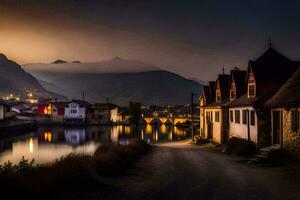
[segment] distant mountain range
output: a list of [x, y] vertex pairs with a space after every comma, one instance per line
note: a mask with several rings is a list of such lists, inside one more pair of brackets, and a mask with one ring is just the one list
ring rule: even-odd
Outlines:
[[141, 61], [124, 59], [117, 57], [110, 60], [95, 63], [67, 62], [62, 60], [58, 60], [50, 64], [29, 64], [23, 65], [24, 69], [36, 77], [41, 85], [48, 90], [57, 93], [65, 95], [70, 99], [77, 98], [82, 98], [84, 91], [86, 100], [93, 102], [108, 101], [125, 106], [131, 101], [141, 102], [145, 105], [171, 105], [188, 104], [190, 101], [190, 96], [191, 92], [196, 93], [195, 101], [200, 92], [201, 84], [195, 81], [187, 79], [179, 75], [166, 71], [162, 70], [158, 67], [152, 64], [148, 64]]
[[29, 91], [35, 90], [38, 94], [51, 97], [50, 96], [63, 98], [63, 97], [57, 94], [47, 91], [37, 80], [37, 79], [30, 74], [26, 72], [22, 69], [20, 65], [13, 61], [8, 59], [4, 54], [0, 54], [0, 96], [6, 96], [10, 94], [19, 95], [23, 96], [27, 93], [25, 92], [31, 90]]

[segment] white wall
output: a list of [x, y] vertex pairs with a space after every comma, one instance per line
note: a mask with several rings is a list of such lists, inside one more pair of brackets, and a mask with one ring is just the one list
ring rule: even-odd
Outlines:
[[[212, 112], [212, 125], [213, 131], [212, 136], [214, 141], [220, 143], [221, 141], [221, 129], [222, 115], [221, 108], [205, 108], [204, 111], [204, 115], [203, 115], [205, 123], [204, 127], [205, 137], [208, 137], [208, 128], [206, 120], [206, 112]], [[216, 122], [215, 119], [215, 112], [218, 111], [219, 111], [219, 122]], [[201, 120], [203, 120], [202, 118]]]
[[65, 109], [65, 112], [64, 117], [68, 119], [84, 119], [86, 116], [86, 109], [83, 107], [79, 107], [81, 106], [77, 103], [73, 102], [69, 104], [68, 105]]
[[[230, 116], [229, 117], [229, 136], [232, 137], [237, 137], [241, 138], [248, 139], [248, 131], [247, 124], [243, 124], [242, 117], [242, 110], [244, 110], [248, 109], [249, 111], [249, 119], [250, 121], [250, 111], [254, 111], [256, 110], [252, 107], [237, 107], [233, 108], [230, 108], [229, 111], [229, 115], [230, 115], [230, 111], [233, 111], [233, 122], [230, 121]], [[251, 125], [249, 121], [250, 133], [250, 138], [253, 142], [257, 143], [257, 116], [255, 111], [255, 126]], [[235, 110], [240, 110], [240, 123], [235, 123]]]
[[0, 120], [3, 120], [4, 118], [4, 106], [2, 105], [0, 105]]

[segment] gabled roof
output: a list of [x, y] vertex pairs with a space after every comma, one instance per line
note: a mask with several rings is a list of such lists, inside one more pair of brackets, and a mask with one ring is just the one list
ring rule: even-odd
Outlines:
[[235, 82], [236, 90], [236, 96], [237, 98], [242, 95], [242, 94], [246, 92], [247, 88], [246, 79], [247, 71], [241, 70], [240, 70], [237, 68], [233, 69], [235, 70], [231, 70], [231, 75], [229, 89], [230, 87], [230, 86], [233, 81]]
[[267, 106], [277, 107], [278, 106], [299, 106], [300, 104], [300, 69], [298, 69], [275, 94], [275, 95], [270, 98], [266, 103]]
[[213, 100], [215, 97], [215, 86], [216, 82], [214, 81], [209, 81], [209, 85], [210, 95]]
[[228, 95], [229, 93], [229, 89], [230, 75], [226, 74], [219, 74], [218, 78], [216, 82], [219, 82], [220, 86], [221, 94], [221, 99], [225, 99]]
[[250, 69], [253, 73], [255, 78], [256, 83], [260, 84], [261, 83], [269, 83], [269, 82], [281, 84], [283, 83], [296, 71], [297, 67], [297, 63], [292, 61], [288, 58], [284, 56], [280, 53], [271, 47], [257, 59], [254, 61], [249, 60], [248, 68], [248, 72]]

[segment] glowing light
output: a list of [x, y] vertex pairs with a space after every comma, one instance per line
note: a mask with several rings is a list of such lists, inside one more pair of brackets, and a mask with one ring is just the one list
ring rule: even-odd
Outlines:
[[52, 133], [50, 132], [45, 132], [44, 135], [45, 142], [46, 141], [50, 143], [52, 140]]
[[34, 143], [33, 145], [33, 140], [34, 139], [30, 138], [29, 143], [29, 152], [32, 153], [33, 153]]

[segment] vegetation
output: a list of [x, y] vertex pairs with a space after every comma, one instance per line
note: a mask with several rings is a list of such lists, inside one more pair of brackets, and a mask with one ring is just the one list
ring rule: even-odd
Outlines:
[[128, 107], [129, 119], [130, 124], [133, 125], [138, 126], [139, 122], [140, 119], [142, 114], [141, 107], [141, 103], [138, 103], [130, 102]]
[[198, 136], [195, 137], [195, 143], [199, 145], [207, 144], [210, 143], [210, 140], [206, 138], [204, 138], [198, 135]]
[[279, 166], [291, 163], [296, 161], [297, 160], [295, 156], [289, 151], [285, 149], [277, 149], [275, 150], [271, 150], [268, 155], [268, 157], [264, 160], [264, 164], [265, 163], [272, 166]]
[[[19, 195], [35, 198], [45, 198], [46, 193], [48, 198], [54, 198], [79, 194], [91, 191], [102, 191], [113, 188], [104, 181], [104, 177], [114, 177], [123, 175], [133, 163], [151, 149], [150, 145], [141, 140], [136, 140], [127, 145], [111, 144], [103, 145], [98, 148], [93, 156], [87, 156], [76, 154], [71, 154], [56, 161], [50, 164], [40, 165], [35, 165], [34, 160], [30, 161], [23, 158], [19, 164], [14, 165], [10, 162], [5, 163], [4, 165], [0, 166], [0, 184], [2, 195], [7, 195], [13, 198], [17, 197]], [[17, 193], [13, 191], [18, 191]]]
[[235, 137], [231, 137], [224, 145], [224, 151], [225, 153], [238, 155], [249, 156], [255, 154], [257, 151], [256, 145], [254, 142], [244, 139]]

